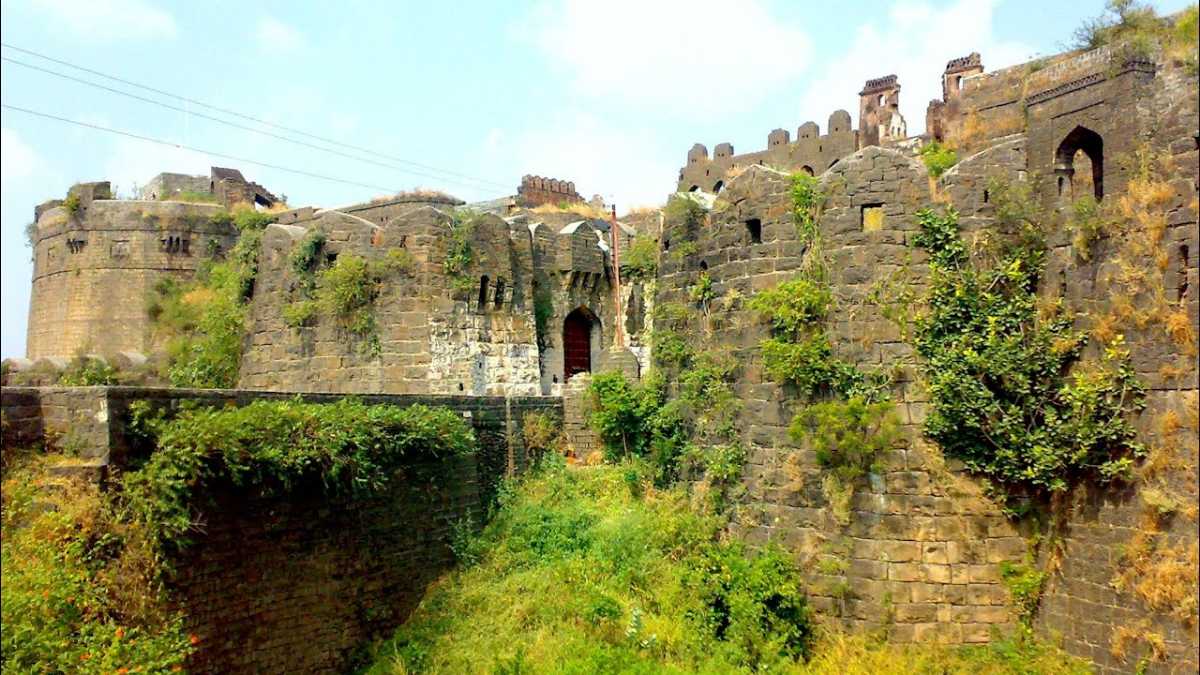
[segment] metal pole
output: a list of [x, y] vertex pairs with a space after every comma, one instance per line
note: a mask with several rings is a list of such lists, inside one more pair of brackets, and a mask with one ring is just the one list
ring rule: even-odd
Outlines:
[[615, 203], [611, 208], [611, 233], [614, 273], [616, 324], [614, 334], [616, 347], [623, 348], [625, 344], [623, 332], [624, 317], [622, 312], [621, 291], [620, 260], [620, 250]]

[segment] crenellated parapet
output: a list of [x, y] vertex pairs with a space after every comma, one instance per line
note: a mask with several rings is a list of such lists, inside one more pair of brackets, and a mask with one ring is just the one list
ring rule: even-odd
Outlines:
[[838, 109], [828, 119], [828, 132], [824, 135], [816, 122], [808, 121], [798, 126], [794, 139], [789, 129], [777, 128], [768, 133], [765, 150], [739, 154], [734, 154], [734, 146], [727, 142], [718, 143], [710, 160], [706, 146], [699, 143], [692, 146], [687, 155], [687, 163], [680, 171], [677, 189], [683, 191], [719, 192], [730, 177], [750, 166], [768, 166], [815, 175], [824, 171], [841, 157], [853, 153], [858, 147], [858, 132], [853, 129], [850, 113]]
[[518, 200], [523, 206], [534, 207], [546, 204], [573, 203], [579, 203], [586, 200], [576, 191], [574, 182], [532, 175], [526, 175], [522, 177], [518, 192]]

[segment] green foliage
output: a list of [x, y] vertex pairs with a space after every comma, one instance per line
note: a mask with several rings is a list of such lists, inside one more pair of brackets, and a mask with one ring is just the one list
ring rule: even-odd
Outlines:
[[1011, 247], [996, 264], [980, 270], [973, 267], [958, 232], [957, 215], [952, 209], [940, 214], [925, 209], [917, 214], [921, 231], [915, 243], [930, 253], [929, 313], [917, 321], [915, 346], [925, 362], [931, 407], [924, 430], [948, 455], [959, 458], [970, 468], [1004, 485], [1042, 491], [1064, 491], [1076, 475], [1091, 471], [1103, 479], [1117, 478], [1130, 470], [1133, 457], [1144, 454], [1126, 415], [1143, 407], [1144, 393], [1119, 342], [1108, 346], [1100, 362], [1068, 372], [1078, 359], [1087, 336], [1073, 329], [1073, 318], [1058, 305], [1039, 308], [1035, 290], [1044, 265], [1044, 250], [1028, 243]]
[[1048, 576], [1045, 572], [1039, 571], [1030, 559], [1023, 564], [1006, 561], [1000, 563], [1000, 573], [1003, 581], [1009, 591], [1021, 625], [1027, 631], [1032, 631], [1032, 622], [1039, 606], [1045, 582]]
[[812, 637], [809, 612], [794, 564], [788, 554], [776, 548], [769, 548], [759, 555], [750, 556], [739, 543], [707, 545], [693, 569], [692, 586], [698, 590], [705, 611], [692, 615], [704, 628], [704, 632], [717, 640], [728, 643], [724, 650], [727, 658], [738, 665], [748, 667], [791, 662], [805, 657]]
[[298, 242], [289, 256], [289, 265], [294, 273], [299, 277], [307, 290], [311, 290], [315, 282], [313, 275], [316, 268], [320, 261], [320, 256], [326, 242], [326, 235], [322, 230], [312, 229]]
[[918, 152], [932, 177], [938, 178], [957, 163], [958, 158], [955, 150], [935, 140], [921, 146]]
[[543, 412], [527, 412], [522, 419], [522, 438], [527, 452], [535, 456], [551, 452], [558, 452], [565, 440], [563, 433], [562, 421], [560, 417], [551, 413]]
[[717, 297], [712, 278], [707, 272], [701, 273], [696, 283], [689, 288], [689, 296], [693, 302], [697, 303], [707, 312], [710, 302]]
[[669, 253], [671, 257], [676, 263], [681, 262], [687, 258], [696, 254], [699, 250], [696, 242], [688, 240], [684, 240], [676, 243]]
[[462, 277], [470, 266], [473, 259], [471, 240], [479, 216], [476, 212], [464, 209], [457, 209], [452, 213], [448, 224], [450, 229], [446, 257], [443, 263], [445, 273], [452, 277]]
[[474, 432], [461, 416], [448, 409], [415, 405], [403, 408], [387, 405], [367, 405], [349, 398], [330, 404], [310, 404], [297, 401], [257, 401], [241, 408], [184, 410], [172, 420], [141, 417], [139, 422], [157, 442], [157, 449], [140, 469], [126, 473], [122, 481], [122, 498], [132, 515], [168, 553], [188, 544], [209, 485], [228, 484], [253, 487], [265, 494], [287, 494], [300, 489], [322, 489], [329, 493], [368, 494], [383, 490], [402, 465], [414, 459], [439, 458], [475, 452]]
[[690, 194], [676, 194], [669, 199], [664, 209], [664, 219], [672, 225], [683, 225], [686, 231], [691, 231], [703, 225], [708, 212], [702, 203]]
[[0, 552], [0, 669], [4, 673], [74, 673], [167, 672], [182, 666], [191, 649], [180, 614], [168, 609], [156, 577], [156, 564], [147, 547], [145, 532], [136, 524], [123, 521], [117, 508], [94, 483], [54, 473], [54, 467], [65, 459], [29, 452], [17, 455], [12, 463], [5, 463], [2, 516], [3, 545]]
[[657, 262], [658, 250], [656, 242], [652, 239], [643, 235], [639, 235], [634, 237], [628, 249], [621, 252], [621, 257], [623, 276], [632, 281], [646, 280], [653, 279], [657, 271]]
[[26, 245], [31, 248], [35, 247], [39, 233], [38, 226], [36, 221], [31, 221], [25, 225], [24, 230], [26, 241]]
[[994, 177], [988, 180], [989, 203], [993, 204], [995, 221], [1004, 229], [1009, 231], [1030, 225], [1038, 219], [1039, 211], [1034, 194], [1034, 184], [1029, 181], [1010, 181]]
[[810, 443], [820, 465], [828, 471], [821, 485], [836, 519], [846, 525], [850, 518], [850, 501], [856, 483], [870, 471], [877, 471], [881, 454], [893, 446], [899, 438], [899, 421], [891, 402], [870, 403], [857, 395], [845, 400], [835, 400], [809, 406], [794, 417], [789, 428], [789, 434], [793, 441]]
[[777, 336], [791, 340], [799, 339], [812, 332], [813, 326], [824, 321], [832, 305], [833, 297], [828, 284], [819, 282], [807, 276], [801, 276], [755, 294], [748, 302], [748, 307], [769, 323]]
[[58, 384], [64, 386], [90, 386], [115, 385], [119, 383], [118, 370], [102, 359], [81, 356], [74, 358], [59, 377]]
[[316, 302], [312, 300], [300, 300], [288, 304], [283, 307], [281, 313], [285, 323], [290, 327], [297, 328], [311, 326], [316, 319], [318, 314], [318, 306]]
[[772, 336], [760, 343], [764, 372], [768, 378], [779, 383], [791, 383], [809, 396], [830, 393], [846, 396], [857, 394], [873, 400], [886, 395], [886, 378], [861, 372], [851, 364], [835, 357], [824, 324], [833, 300], [829, 287], [819, 276], [806, 273], [797, 278], [758, 292], [749, 301], [748, 306], [772, 327]]
[[633, 456], [643, 456], [647, 454], [654, 439], [654, 418], [666, 401], [666, 393], [659, 378], [649, 378], [641, 384], [630, 383], [620, 371], [611, 371], [594, 375], [590, 385], [591, 411], [590, 424], [597, 432], [605, 447], [606, 457], [611, 461]]
[[473, 566], [458, 568], [431, 590], [410, 619], [385, 643], [377, 646], [370, 673], [475, 672], [483, 668], [496, 672], [641, 673], [676, 672], [773, 672], [798, 663], [808, 651], [812, 630], [798, 571], [788, 555], [770, 546], [758, 553], [719, 537], [721, 520], [695, 513], [683, 488], [646, 491], [626, 489], [644, 467], [635, 461], [619, 465], [575, 468], [552, 462], [505, 493], [500, 510], [479, 536], [481, 555]]
[[78, 195], [74, 194], [69, 194], [64, 200], [62, 204], [63, 208], [72, 216], [76, 215], [81, 207], [81, 201]]
[[224, 261], [207, 261], [200, 266], [194, 279], [185, 283], [170, 278], [159, 281], [148, 295], [146, 308], [158, 338], [165, 339], [168, 357], [166, 375], [175, 387], [228, 388], [237, 385], [246, 320], [246, 304], [252, 295], [257, 274], [263, 227], [274, 220], [274, 215], [239, 208], [234, 214], [223, 212], [212, 217], [213, 223], [223, 223], [239, 228], [240, 234], [237, 242]]
[[[1195, 48], [1194, 30], [1190, 36], [1186, 28], [1179, 31], [1157, 15], [1153, 7], [1134, 0], [1107, 0], [1104, 14], [1086, 20], [1074, 33], [1074, 47], [1078, 49], [1094, 49], [1104, 46], [1120, 47], [1118, 57], [1123, 59], [1134, 56], [1147, 57], [1153, 56], [1154, 52], [1164, 47], [1189, 46], [1185, 41], [1191, 38], [1190, 48]], [[1186, 24], [1188, 18], [1186, 14], [1182, 23]], [[1183, 43], [1176, 46], [1175, 40]]]
[[534, 284], [533, 295], [535, 325], [538, 343], [540, 348], [544, 349], [548, 343], [547, 339], [551, 331], [550, 321], [554, 314], [553, 295], [547, 283], [535, 278]]
[[817, 226], [820, 208], [824, 202], [824, 195], [819, 191], [817, 178], [802, 172], [798, 172], [790, 176], [790, 195], [792, 203], [792, 212], [793, 220], [801, 241], [812, 243], [818, 236]]
[[1084, 261], [1090, 260], [1092, 253], [1092, 245], [1103, 236], [1109, 226], [1108, 220], [1095, 198], [1089, 195], [1073, 201], [1072, 210], [1067, 225], [1072, 234], [1072, 246], [1077, 255]]

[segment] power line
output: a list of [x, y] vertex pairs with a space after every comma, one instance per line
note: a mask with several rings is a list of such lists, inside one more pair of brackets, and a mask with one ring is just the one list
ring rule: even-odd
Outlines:
[[433, 180], [451, 182], [473, 189], [493, 189], [485, 185], [468, 183], [417, 171], [347, 153], [240, 124], [120, 90], [1, 55], [0, 60], [36, 71], [109, 92], [168, 109], [202, 118], [242, 130], [291, 143], [323, 152]]
[[66, 118], [43, 112], [4, 103], [0, 103], [0, 107], [55, 121], [106, 132], [139, 140], [200, 153], [244, 163], [291, 173], [312, 178], [380, 191], [392, 193], [401, 191], [396, 189], [327, 176], [306, 171], [213, 151], [94, 124]]
[[118, 77], [4, 42], [0, 42], [0, 46], [130, 86], [229, 115], [333, 145], [350, 149], [429, 171], [492, 185], [505, 189], [511, 189], [507, 184], [501, 183], [431, 166], [380, 152], [367, 148], [346, 143], [282, 125], [229, 109], [216, 106], [191, 98]]

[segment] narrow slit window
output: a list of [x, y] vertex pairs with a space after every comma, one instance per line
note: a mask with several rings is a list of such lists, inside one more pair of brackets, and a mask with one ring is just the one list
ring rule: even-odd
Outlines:
[[496, 282], [494, 297], [494, 307], [497, 309], [502, 309], [504, 302], [504, 295], [506, 288], [506, 281], [502, 278], [498, 278]]
[[482, 275], [480, 281], [477, 306], [481, 311], [485, 308], [487, 301], [488, 295], [489, 279], [487, 275]]

